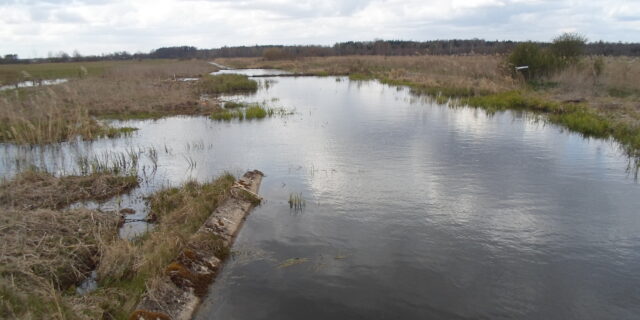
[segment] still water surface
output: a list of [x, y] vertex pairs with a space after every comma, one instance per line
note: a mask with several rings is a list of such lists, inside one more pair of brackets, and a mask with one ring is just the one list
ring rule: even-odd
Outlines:
[[[140, 197], [166, 185], [175, 185], [192, 178], [205, 181], [227, 170], [239, 175], [248, 169], [259, 169], [266, 173], [260, 192], [266, 201], [251, 213], [234, 246], [234, 257], [226, 265], [197, 314], [197, 319], [545, 319], [634, 319], [640, 316], [640, 187], [626, 172], [627, 160], [612, 142], [584, 139], [579, 135], [531, 119], [523, 113], [506, 112], [488, 116], [483, 111], [466, 108], [453, 109], [376, 82], [351, 82], [344, 78], [322, 77], [286, 78], [259, 79], [263, 86], [255, 95], [229, 98], [297, 110], [294, 115], [254, 121], [215, 122], [205, 118], [178, 117], [153, 121], [128, 121], [120, 124], [141, 128], [132, 138], [98, 141], [83, 147], [62, 146], [67, 159], [75, 153], [154, 147], [158, 152], [158, 170], [130, 195], [99, 205], [103, 208], [135, 207], [143, 217], [145, 204]], [[291, 210], [287, 201], [291, 193], [302, 194], [307, 203], [303, 210]], [[139, 232], [140, 225], [131, 224], [127, 232]], [[18, 151], [5, 146], [6, 153]]]

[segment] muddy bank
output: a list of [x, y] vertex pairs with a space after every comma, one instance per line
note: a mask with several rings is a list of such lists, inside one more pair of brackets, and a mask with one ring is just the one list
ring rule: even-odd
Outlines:
[[186, 246], [166, 268], [163, 276], [150, 286], [130, 319], [190, 319], [202, 298], [207, 292], [208, 288], [221, 268], [223, 260], [228, 256], [230, 248], [246, 217], [254, 206], [260, 203], [260, 198], [257, 194], [263, 175], [261, 171], [255, 170], [246, 173], [231, 188], [229, 197], [220, 205], [215, 210], [197, 232], [189, 238]]

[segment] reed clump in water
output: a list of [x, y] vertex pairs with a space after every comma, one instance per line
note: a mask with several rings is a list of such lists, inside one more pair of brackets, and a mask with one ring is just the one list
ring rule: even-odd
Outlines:
[[245, 118], [248, 119], [260, 119], [265, 118], [268, 114], [267, 110], [264, 107], [260, 106], [251, 106], [246, 109], [245, 114]]
[[302, 210], [306, 205], [306, 201], [302, 195], [302, 193], [291, 193], [288, 201], [290, 208], [296, 210]]
[[221, 74], [219, 75], [207, 75], [201, 78], [198, 82], [197, 86], [199, 94], [215, 94], [241, 92], [250, 92], [258, 90], [258, 83], [244, 75], [234, 74]]
[[294, 114], [294, 111], [283, 108], [268, 108], [260, 104], [247, 104], [235, 103], [233, 109], [229, 109], [225, 105], [225, 109], [217, 111], [211, 114], [210, 118], [214, 120], [223, 121], [229, 121], [234, 119], [243, 120], [262, 119], [267, 117], [280, 116], [285, 116]]
[[220, 110], [222, 111], [215, 112], [211, 114], [210, 118], [214, 120], [225, 121], [229, 121], [233, 119], [237, 119], [242, 120], [244, 119], [244, 112], [241, 110]]

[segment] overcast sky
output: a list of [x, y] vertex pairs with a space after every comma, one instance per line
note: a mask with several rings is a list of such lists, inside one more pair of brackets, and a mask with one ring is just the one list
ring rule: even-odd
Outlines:
[[397, 40], [469, 39], [476, 38], [491, 40], [547, 40], [563, 32], [579, 32], [591, 40], [640, 42], [640, 0], [454, 0], [450, 1], [438, 0], [238, 0], [137, 0], [133, 1], [107, 0], [64, 0], [34, 1], [0, 0], [0, 54], [15, 53], [24, 58], [46, 56], [50, 52], [64, 51], [71, 53], [76, 50], [83, 54], [95, 54], [118, 51], [145, 52], [163, 46], [190, 45], [202, 48], [242, 45], [269, 44], [329, 44], [351, 40], [362, 41], [378, 39]]

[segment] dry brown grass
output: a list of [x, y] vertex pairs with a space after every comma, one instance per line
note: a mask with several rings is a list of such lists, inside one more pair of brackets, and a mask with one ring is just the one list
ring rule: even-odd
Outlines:
[[329, 57], [316, 57], [292, 60], [268, 61], [258, 58], [241, 58], [217, 59], [216, 62], [238, 68], [272, 68], [288, 70], [298, 73], [325, 75], [362, 75], [380, 79], [415, 83], [430, 87], [455, 88], [475, 88], [482, 91], [491, 92], [496, 92], [514, 89], [517, 85], [503, 65], [503, 57], [499, 56], [478, 55], [474, 56], [351, 56]]
[[15, 178], [0, 184], [0, 207], [9, 207], [21, 210], [29, 210], [41, 208], [60, 209], [74, 202], [82, 200], [96, 200], [105, 199], [130, 190], [138, 185], [137, 176], [119, 176], [107, 173], [97, 173], [86, 176], [72, 176], [56, 177], [46, 172], [26, 171], [18, 174]]
[[99, 261], [99, 256], [102, 246], [112, 240], [116, 233], [117, 217], [112, 214], [86, 210], [54, 211], [46, 209], [31, 211], [8, 209], [1, 209], [0, 220], [0, 241], [2, 245], [0, 255], [0, 318], [9, 319], [72, 319], [79, 318], [70, 301], [77, 298], [62, 293], [69, 291], [74, 292], [74, 286], [86, 277]]
[[[141, 238], [133, 241], [120, 239], [103, 248], [100, 263], [97, 270], [99, 280], [102, 288], [90, 296], [123, 296], [124, 300], [110, 299], [110, 303], [103, 311], [117, 318], [127, 318], [131, 313], [144, 292], [158, 293], [165, 289], [156, 287], [164, 282], [156, 280], [163, 276], [166, 268], [186, 246], [187, 241], [200, 227], [220, 203], [224, 201], [229, 195], [229, 191], [235, 180], [233, 176], [227, 174], [209, 183], [189, 182], [178, 188], [170, 188], [157, 192], [149, 198], [150, 210], [158, 216], [158, 222], [154, 230]], [[209, 239], [209, 243], [216, 239]]]
[[[586, 57], [579, 63], [564, 70], [550, 78], [551, 87], [540, 92], [555, 100], [586, 100], [599, 113], [616, 122], [624, 123], [631, 126], [640, 126], [640, 62], [639, 58], [621, 57]], [[602, 73], [598, 74], [594, 65], [598, 59], [602, 59], [603, 64]]]
[[196, 77], [216, 70], [212, 65], [204, 61], [163, 61], [154, 63], [147, 62], [120, 64], [105, 70], [103, 75], [72, 80], [60, 85], [7, 91], [0, 93], [0, 141], [33, 144], [38, 144], [72, 140], [76, 135], [88, 140], [103, 136], [116, 136], [119, 131], [111, 129], [95, 120], [93, 116], [123, 118], [155, 118], [168, 115], [185, 114], [207, 114], [218, 107], [216, 103], [201, 102], [192, 82], [173, 81], [174, 77]]

